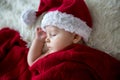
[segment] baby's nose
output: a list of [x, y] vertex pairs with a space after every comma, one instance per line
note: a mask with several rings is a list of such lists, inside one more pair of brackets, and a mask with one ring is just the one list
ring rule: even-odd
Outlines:
[[45, 40], [47, 43], [50, 42], [49, 38], [46, 38]]

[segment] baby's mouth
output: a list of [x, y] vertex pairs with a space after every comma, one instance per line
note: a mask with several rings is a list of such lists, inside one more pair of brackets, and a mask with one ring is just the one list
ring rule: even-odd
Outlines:
[[51, 50], [51, 47], [47, 46], [47, 49], [50, 50]]
[[47, 45], [47, 48], [50, 49], [51, 49], [51, 47]]

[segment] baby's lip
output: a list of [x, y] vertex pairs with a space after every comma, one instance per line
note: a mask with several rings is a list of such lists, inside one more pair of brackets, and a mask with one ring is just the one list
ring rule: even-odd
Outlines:
[[51, 47], [47, 45], [47, 48], [49, 48]]
[[50, 50], [51, 48], [51, 46], [47, 45], [47, 49]]
[[46, 47], [49, 49], [52, 47], [48, 46]]
[[52, 48], [48, 45], [46, 45], [47, 48]]

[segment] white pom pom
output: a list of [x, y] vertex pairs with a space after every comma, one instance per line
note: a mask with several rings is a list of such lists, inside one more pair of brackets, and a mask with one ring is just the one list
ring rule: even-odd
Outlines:
[[36, 12], [33, 10], [27, 10], [23, 12], [21, 16], [22, 20], [26, 25], [30, 26], [34, 24], [36, 20]]

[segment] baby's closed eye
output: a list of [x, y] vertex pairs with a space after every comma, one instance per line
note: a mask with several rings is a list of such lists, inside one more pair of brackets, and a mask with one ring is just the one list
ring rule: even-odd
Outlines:
[[56, 33], [51, 33], [50, 36], [56, 36], [58, 34]]

